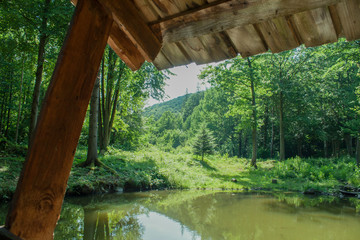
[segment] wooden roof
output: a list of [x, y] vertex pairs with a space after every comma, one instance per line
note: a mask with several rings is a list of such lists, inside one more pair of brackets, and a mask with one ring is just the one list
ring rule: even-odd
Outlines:
[[308, 47], [316, 46], [337, 41], [339, 37], [346, 37], [348, 41], [360, 38], [360, 0], [97, 0], [113, 18], [114, 22], [108, 43], [123, 60], [134, 70], [138, 69], [145, 60], [153, 62], [158, 69], [163, 69], [191, 63], [201, 64], [214, 62], [234, 57], [239, 54], [244, 58], [270, 50], [274, 53], [295, 48], [303, 43]]

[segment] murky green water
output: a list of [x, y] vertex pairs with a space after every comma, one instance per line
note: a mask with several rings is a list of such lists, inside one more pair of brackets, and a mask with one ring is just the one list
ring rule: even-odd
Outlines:
[[[244, 240], [257, 239], [271, 240], [287, 239], [292, 240], [317, 239], [335, 240], [358, 239], [360, 235], [360, 214], [356, 212], [356, 206], [360, 207], [360, 199], [341, 199], [329, 197], [321, 197], [311, 198], [298, 194], [291, 194], [279, 193], [275, 194], [259, 193], [210, 192], [204, 191], [154, 191], [155, 192], [117, 194], [93, 197], [73, 198], [67, 199], [64, 204], [62, 214], [55, 232], [55, 239], [123, 239], [134, 240], [138, 239], [155, 240], [207, 239], [212, 240], [235, 239]], [[1, 224], [4, 220], [4, 213], [0, 217]]]

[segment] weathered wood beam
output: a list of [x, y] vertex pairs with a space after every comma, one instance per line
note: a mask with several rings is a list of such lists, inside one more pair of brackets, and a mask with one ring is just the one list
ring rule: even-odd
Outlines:
[[133, 71], [137, 70], [141, 67], [145, 60], [143, 56], [139, 51], [138, 49], [122, 30], [121, 30], [116, 22], [114, 22], [110, 32], [110, 36], [108, 40], [109, 45], [115, 52]]
[[151, 28], [156, 29], [160, 26], [163, 38], [163, 42], [178, 42], [189, 38], [202, 36], [202, 35], [224, 31], [233, 28], [261, 22], [267, 21], [273, 18], [290, 15], [296, 13], [331, 5], [338, 3], [343, 0], [255, 0], [231, 0], [229, 1], [221, 1], [213, 3], [207, 7], [196, 11], [185, 12], [172, 17], [169, 17], [163, 20], [157, 21], [151, 24]]
[[[110, 35], [108, 40], [108, 44], [114, 51], [125, 63], [130, 69], [134, 71], [137, 70], [141, 67], [145, 60], [144, 56], [141, 54], [136, 44], [133, 43], [126, 34], [119, 26], [115, 21], [110, 31]], [[71, 1], [76, 7], [77, 1], [77, 0], [71, 0]]]
[[147, 61], [152, 62], [156, 57], [160, 51], [162, 45], [160, 41], [141, 16], [133, 3], [129, 0], [98, 0], [104, 7], [113, 18], [116, 23], [120, 26], [123, 32], [125, 32]]
[[92, 90], [113, 21], [101, 6], [94, 0], [79, 0], [65, 41], [57, 62], [43, 105], [35, 132], [17, 187], [6, 221], [5, 228], [14, 234], [24, 239], [53, 239], [53, 234], [60, 212], [76, 148]]

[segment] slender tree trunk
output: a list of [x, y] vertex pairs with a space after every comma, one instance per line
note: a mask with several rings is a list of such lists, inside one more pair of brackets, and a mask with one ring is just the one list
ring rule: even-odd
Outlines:
[[110, 136], [111, 130], [110, 126], [111, 110], [111, 99], [113, 91], [114, 73], [116, 61], [117, 58], [113, 55], [115, 55], [112, 50], [109, 50], [108, 57], [108, 67], [107, 72], [106, 87], [104, 78], [102, 78], [101, 87], [101, 99], [102, 123], [101, 121], [102, 127], [102, 136], [100, 144], [100, 147], [101, 151], [106, 151], [110, 141]]
[[263, 132], [264, 137], [263, 146], [264, 149], [268, 150], [268, 136], [269, 120], [269, 114], [268, 105], [266, 104], [264, 116], [265, 117], [264, 121]]
[[100, 97], [98, 103], [98, 139], [100, 147], [100, 150], [102, 150], [103, 138], [104, 140], [103, 131], [103, 124], [102, 126], [103, 118], [103, 110], [104, 108], [102, 99], [104, 98], [104, 92], [103, 88], [104, 84], [104, 56], [102, 59], [101, 66], [101, 70], [100, 87], [99, 91], [100, 93]]
[[257, 168], [256, 160], [257, 158], [257, 120], [256, 101], [256, 97], [254, 81], [253, 70], [251, 64], [251, 62], [249, 58], [247, 58], [248, 64], [250, 71], [251, 90], [252, 100], [252, 104], [251, 102], [252, 108], [252, 124], [251, 122], [252, 128], [252, 153], [251, 166], [254, 166], [252, 167]]
[[5, 138], [8, 138], [9, 131], [10, 125], [11, 107], [12, 103], [13, 89], [13, 73], [11, 73], [10, 75], [11, 77], [10, 79], [11, 83], [10, 81], [9, 98], [8, 102], [7, 117], [6, 126], [5, 135], [4, 133]]
[[280, 161], [286, 160], [285, 159], [285, 146], [284, 129], [284, 124], [283, 115], [284, 111], [283, 106], [284, 103], [282, 102], [284, 101], [283, 97], [283, 93], [281, 90], [280, 94], [279, 111], [280, 117], [279, 121], [280, 129]]
[[18, 110], [17, 119], [15, 135], [15, 143], [19, 142], [18, 141], [19, 125], [21, 116], [22, 98], [23, 85], [24, 73], [25, 57], [23, 60], [21, 76], [20, 87], [19, 99]]
[[356, 157], [357, 167], [360, 167], [360, 136], [357, 137], [356, 146]]
[[238, 157], [241, 158], [242, 156], [242, 136], [243, 130], [240, 130], [239, 133], [238, 140], [239, 138], [238, 145]]
[[97, 142], [98, 138], [98, 110], [99, 104], [98, 106], [99, 98], [99, 80], [100, 76], [98, 76], [95, 81], [95, 83], [92, 94], [90, 102], [90, 108], [89, 125], [88, 144], [87, 157], [86, 161], [80, 164], [80, 166], [84, 167], [89, 166], [99, 166], [101, 165], [98, 160], [98, 152], [97, 146], [98, 146]]
[[332, 144], [333, 154], [331, 154], [335, 157], [339, 157], [339, 141], [337, 140], [332, 140]]
[[[124, 68], [124, 64], [120, 62], [119, 71], [119, 75], [115, 82], [114, 77], [117, 58], [112, 50], [109, 53], [109, 64], [106, 85], [106, 94], [102, 89], [102, 105], [101, 103], [102, 109], [102, 137], [100, 145], [101, 151], [106, 151], [108, 146], [110, 143], [111, 134], [112, 128], [114, 121], [117, 107], [117, 103], [119, 98], [120, 82], [123, 72]], [[102, 88], [103, 90], [105, 84], [102, 80]]]
[[3, 116], [5, 116], [5, 106], [6, 98], [6, 94], [4, 91], [2, 95], [2, 100], [0, 114], [0, 134], [4, 133], [3, 132]]
[[247, 158], [248, 156], [247, 152], [248, 144], [248, 132], [246, 131], [244, 135], [244, 139], [243, 152], [243, 157]]
[[345, 141], [346, 145], [347, 153], [348, 156], [353, 156], [352, 141], [352, 136], [348, 133], [347, 132], [344, 136]]
[[302, 157], [302, 141], [300, 136], [297, 140], [297, 155], [300, 157]]
[[328, 144], [327, 140], [325, 140], [323, 141], [324, 147], [324, 157], [327, 158], [328, 158]]
[[38, 53], [37, 64], [35, 84], [33, 93], [33, 97], [31, 111], [30, 119], [29, 138], [29, 144], [30, 146], [32, 136], [36, 126], [39, 106], [40, 90], [43, 72], [43, 68], [45, 56], [45, 49], [46, 43], [48, 36], [46, 33], [47, 23], [48, 18], [47, 15], [48, 12], [50, 7], [50, 0], [45, 0], [45, 2], [43, 12], [43, 16], [40, 31], [40, 37]]
[[271, 133], [270, 148], [270, 157], [271, 159], [274, 155], [274, 142], [275, 132], [274, 123], [272, 120]]

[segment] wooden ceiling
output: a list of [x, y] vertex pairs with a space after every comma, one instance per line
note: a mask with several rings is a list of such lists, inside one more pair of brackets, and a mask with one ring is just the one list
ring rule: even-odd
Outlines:
[[191, 63], [201, 64], [214, 62], [235, 57], [239, 54], [243, 57], [247, 57], [268, 51], [275, 53], [295, 48], [303, 43], [307, 48], [337, 41], [339, 37], [345, 37], [350, 41], [360, 38], [360, 0], [97, 0], [105, 10], [113, 17], [114, 21], [108, 43], [126, 64], [134, 70], [138, 69], [145, 60], [152, 62], [159, 69], [164, 69]]

